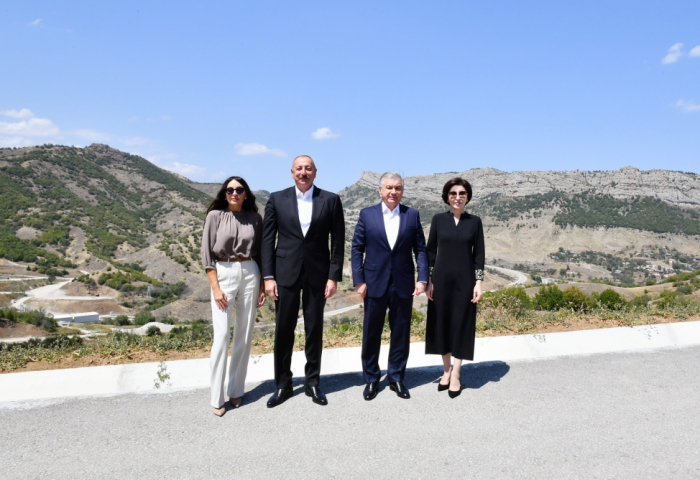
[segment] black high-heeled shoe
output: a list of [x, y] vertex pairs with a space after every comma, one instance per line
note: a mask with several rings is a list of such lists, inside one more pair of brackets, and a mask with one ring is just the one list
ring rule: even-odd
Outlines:
[[[449, 390], [448, 388], [448, 393], [449, 397], [453, 399], [457, 397], [461, 394], [462, 388], [461, 383], [460, 386], [459, 390], [455, 391]], [[448, 387], [449, 389], [449, 386]]]
[[[440, 392], [446, 390], [449, 388], [449, 383], [445, 385], [439, 382], [438, 385], [437, 389], [439, 393]], [[452, 366], [451, 365], [449, 372], [450, 374], [452, 370]]]

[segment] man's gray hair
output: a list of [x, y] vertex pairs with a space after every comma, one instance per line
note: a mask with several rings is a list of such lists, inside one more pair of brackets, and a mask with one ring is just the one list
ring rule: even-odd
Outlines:
[[401, 180], [401, 184], [403, 187], [403, 180], [401, 176], [398, 172], [392, 171], [386, 171], [380, 178], [379, 182], [379, 186], [380, 188], [384, 186], [384, 180], [387, 179], [397, 179]]

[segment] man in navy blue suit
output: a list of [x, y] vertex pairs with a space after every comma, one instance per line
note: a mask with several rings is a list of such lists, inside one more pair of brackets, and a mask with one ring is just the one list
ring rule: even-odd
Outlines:
[[[387, 376], [390, 388], [401, 398], [408, 399], [411, 395], [403, 383], [410, 345], [410, 326], [413, 296], [424, 293], [429, 275], [425, 239], [418, 211], [400, 204], [403, 192], [403, 180], [397, 172], [386, 172], [380, 179], [379, 192], [383, 202], [361, 210], [354, 234], [351, 254], [353, 282], [357, 291], [364, 300], [364, 317], [362, 355], [363, 371], [366, 384], [363, 395], [366, 401], [376, 398], [381, 372], [378, 363], [382, 332], [388, 307], [391, 336]], [[415, 278], [414, 255], [418, 269], [418, 282]]]

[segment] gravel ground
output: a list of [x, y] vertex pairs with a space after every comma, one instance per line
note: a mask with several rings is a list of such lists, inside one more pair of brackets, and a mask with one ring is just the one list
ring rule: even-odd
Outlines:
[[406, 381], [413, 399], [401, 400], [383, 383], [378, 397], [370, 403], [362, 400], [362, 377], [356, 373], [322, 378], [322, 386], [329, 399], [328, 407], [317, 406], [304, 396], [301, 382], [296, 383], [296, 396], [274, 409], [266, 409], [266, 400], [274, 388], [270, 382], [248, 386], [244, 406], [217, 419], [209, 410], [207, 390], [79, 399], [0, 410], [0, 478], [282, 478], [425, 478], [438, 476], [464, 478], [700, 478], [700, 372], [700, 347], [641, 353], [610, 354], [513, 363], [494, 362], [469, 365], [462, 370], [463, 395], [453, 400], [435, 388], [440, 369], [431, 368], [408, 371]]

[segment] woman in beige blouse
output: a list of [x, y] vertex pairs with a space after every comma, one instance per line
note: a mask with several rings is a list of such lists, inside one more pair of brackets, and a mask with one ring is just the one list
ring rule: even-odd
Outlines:
[[224, 388], [232, 311], [235, 307], [233, 343], [228, 371], [229, 382], [227, 392], [231, 407], [236, 408], [241, 406], [257, 307], [261, 307], [266, 300], [260, 272], [260, 249], [262, 234], [262, 220], [250, 188], [243, 178], [234, 176], [226, 180], [207, 210], [201, 248], [202, 262], [211, 286], [212, 319], [214, 335], [211, 357], [211, 404], [215, 415], [222, 416], [225, 412], [225, 401]]

